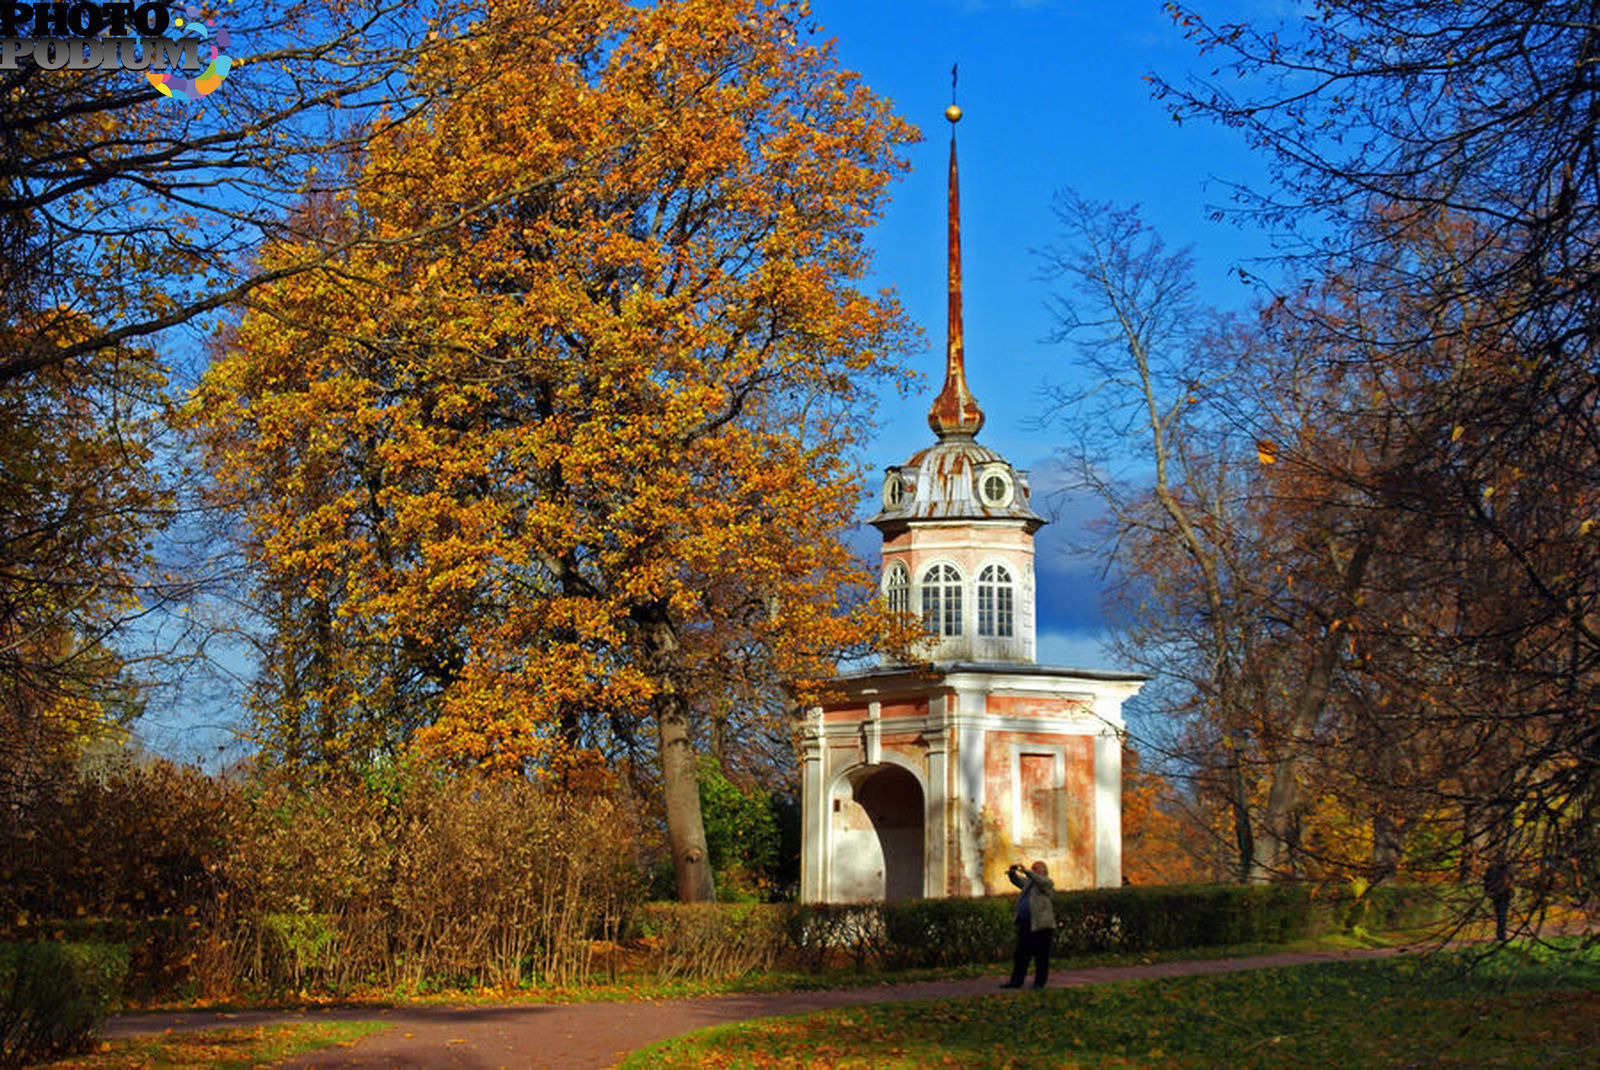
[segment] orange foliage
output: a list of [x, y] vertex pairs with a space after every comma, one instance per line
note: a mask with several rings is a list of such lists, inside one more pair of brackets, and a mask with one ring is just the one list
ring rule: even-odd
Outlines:
[[868, 262], [862, 239], [912, 132], [813, 42], [798, 5], [757, 0], [686, 0], [643, 7], [618, 0], [490, 3], [473, 35], [431, 54], [414, 75], [438, 104], [401, 125], [375, 124], [349, 199], [308, 200], [293, 238], [263, 252], [263, 267], [302, 260], [305, 244], [356, 238], [326, 271], [296, 276], [262, 293], [190, 406], [223, 495], [242, 503], [277, 640], [257, 698], [268, 743], [288, 761], [339, 764], [406, 747], [495, 773], [518, 772], [579, 744], [630, 742], [634, 724], [681, 710], [708, 677], [739, 671], [765, 689], [792, 688], [802, 699], [841, 651], [877, 642], [881, 611], [851, 599], [871, 581], [837, 536], [852, 518], [859, 487], [849, 456], [869, 383], [901, 374], [892, 361], [910, 333], [892, 296], [858, 292]]
[[1123, 873], [1126, 884], [1143, 885], [1191, 883], [1215, 879], [1202, 860], [1209, 833], [1184, 814], [1171, 784], [1159, 773], [1143, 768], [1137, 751], [1125, 746], [1123, 750]]

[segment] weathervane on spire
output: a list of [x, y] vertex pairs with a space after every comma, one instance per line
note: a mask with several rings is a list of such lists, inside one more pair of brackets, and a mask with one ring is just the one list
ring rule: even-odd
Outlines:
[[952, 65], [952, 103], [945, 111], [945, 116], [952, 125], [949, 173], [948, 209], [948, 287], [947, 364], [945, 381], [928, 414], [929, 426], [942, 438], [951, 435], [975, 435], [984, 424], [984, 415], [970, 392], [965, 379], [963, 338], [959, 193], [956, 151], [955, 124], [962, 118], [962, 111], [955, 101], [959, 66]]

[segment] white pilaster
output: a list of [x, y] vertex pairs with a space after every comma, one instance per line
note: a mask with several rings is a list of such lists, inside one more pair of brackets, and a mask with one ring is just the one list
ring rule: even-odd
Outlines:
[[881, 727], [881, 701], [871, 701], [868, 706], [868, 719], [864, 726], [864, 763], [870, 765], [878, 765], [882, 760]]
[[948, 885], [947, 852], [950, 834], [949, 748], [951, 737], [942, 726], [942, 715], [938, 712], [943, 699], [934, 696], [930, 701], [929, 724], [922, 734], [927, 743], [927, 798], [925, 802], [925, 895], [932, 897], [945, 897], [955, 893]]
[[981, 832], [981, 807], [984, 799], [986, 735], [980, 720], [985, 712], [985, 697], [983, 691], [959, 690], [946, 699], [953, 710], [949, 720], [957, 738], [958, 767], [956, 789], [960, 857], [965, 887], [958, 890], [961, 895], [981, 894], [983, 889], [983, 864]]
[[1095, 737], [1094, 748], [1095, 798], [1094, 817], [1095, 839], [1095, 884], [1100, 887], [1117, 887], [1122, 883], [1121, 829], [1122, 775], [1121, 733], [1108, 725]]
[[826, 795], [824, 762], [825, 746], [822, 737], [822, 709], [812, 708], [806, 712], [801, 750], [802, 839], [800, 897], [803, 902], [822, 902], [826, 897], [827, 824], [830, 819]]

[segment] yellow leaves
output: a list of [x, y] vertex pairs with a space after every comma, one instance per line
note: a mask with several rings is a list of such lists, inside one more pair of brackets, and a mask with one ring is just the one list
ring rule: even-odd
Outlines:
[[1264, 465], [1270, 465], [1276, 463], [1278, 458], [1278, 449], [1276, 444], [1270, 440], [1260, 438], [1256, 443], [1256, 453], [1258, 462]]
[[[468, 71], [481, 92], [443, 95], [430, 122], [390, 127], [374, 136], [351, 204], [328, 213], [337, 228], [367, 226], [378, 241], [357, 245], [328, 271], [293, 276], [265, 291], [191, 409], [218, 475], [246, 500], [260, 563], [285, 602], [285, 628], [318, 627], [304, 639], [325, 664], [302, 709], [274, 710], [282, 725], [321, 715], [342, 727], [318, 742], [330, 754], [356, 753], [400, 707], [414, 748], [499, 772], [553, 759], [561, 726], [581, 717], [646, 717], [650, 700], [736, 649], [776, 680], [825, 676], [832, 651], [869, 642], [885, 628], [876, 616], [841, 609], [843, 587], [865, 579], [837, 535], [855, 505], [848, 412], [866, 377], [887, 374], [908, 330], [892, 296], [865, 297], [851, 285], [867, 269], [859, 227], [876, 213], [909, 131], [823, 52], [785, 44], [773, 8], [743, 1], [640, 7], [618, 0], [551, 6], [510, 2], [492, 13], [516, 31], [439, 44], [417, 76], [454, 85]], [[679, 636], [672, 666], [641, 669], [639, 615], [663, 611]], [[285, 245], [265, 251], [264, 262], [299, 262], [306, 251]], [[404, 237], [417, 226], [430, 228], [424, 246]]]

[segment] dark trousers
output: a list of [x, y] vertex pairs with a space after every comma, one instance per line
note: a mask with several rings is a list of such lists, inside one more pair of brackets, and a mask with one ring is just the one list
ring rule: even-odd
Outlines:
[[1034, 963], [1035, 972], [1034, 987], [1044, 987], [1048, 978], [1050, 949], [1053, 937], [1053, 929], [1030, 930], [1024, 922], [1016, 926], [1016, 948], [1014, 954], [1012, 975], [1009, 983], [1014, 987], [1020, 987], [1027, 973], [1030, 960]]
[[1496, 939], [1501, 942], [1507, 941], [1508, 918], [1511, 896], [1510, 892], [1496, 891], [1492, 896], [1492, 901], [1496, 922]]

